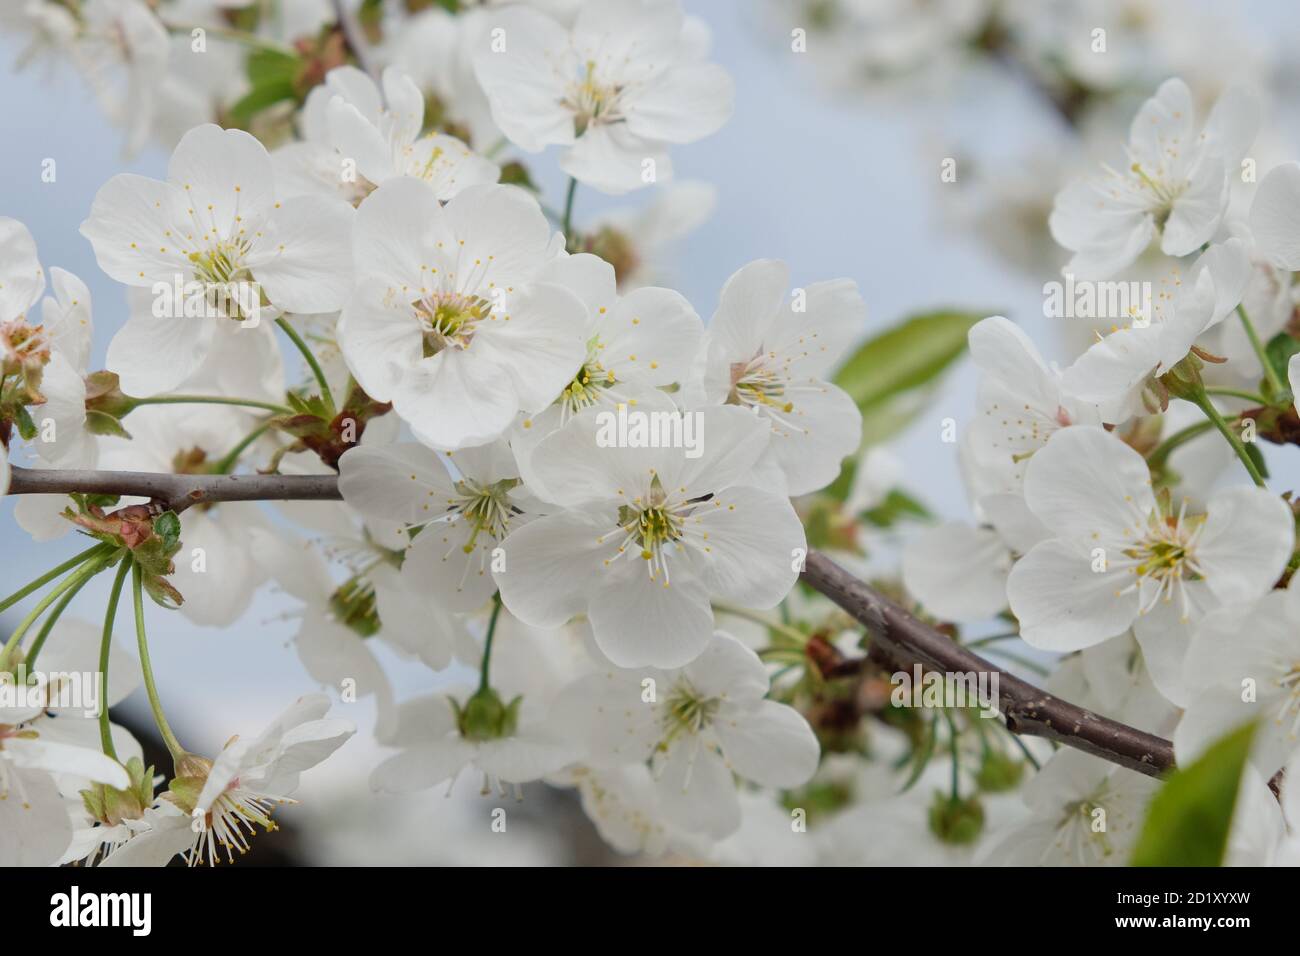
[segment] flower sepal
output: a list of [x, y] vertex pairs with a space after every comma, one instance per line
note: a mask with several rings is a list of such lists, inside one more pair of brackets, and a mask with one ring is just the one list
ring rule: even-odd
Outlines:
[[463, 707], [452, 697], [451, 701], [460, 735], [467, 740], [486, 741], [511, 736], [517, 731], [522, 696], [517, 696], [508, 704], [503, 703], [499, 695], [488, 686], [480, 689], [466, 701]]
[[98, 822], [106, 826], [116, 826], [124, 821], [142, 819], [145, 809], [152, 805], [154, 767], [145, 767], [140, 757], [132, 757], [124, 766], [130, 778], [130, 785], [125, 789], [119, 789], [100, 783], [95, 783], [89, 788], [80, 792], [85, 810]]

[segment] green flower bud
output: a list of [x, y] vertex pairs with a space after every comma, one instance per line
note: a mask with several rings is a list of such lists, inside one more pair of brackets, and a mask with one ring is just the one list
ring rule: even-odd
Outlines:
[[1009, 791], [1015, 788], [1023, 777], [1024, 763], [1013, 759], [1005, 754], [990, 749], [985, 755], [977, 775], [977, 784], [982, 791], [992, 793]]
[[974, 842], [984, 829], [984, 811], [977, 798], [955, 798], [937, 790], [929, 811], [929, 828], [941, 842], [956, 845], [966, 845]]
[[458, 728], [462, 737], [468, 740], [479, 741], [494, 740], [514, 734], [517, 728], [519, 708], [522, 702], [522, 696], [516, 696], [508, 705], [503, 703], [499, 695], [489, 687], [481, 689], [471, 696], [462, 707], [453, 699], [452, 704], [455, 711]]

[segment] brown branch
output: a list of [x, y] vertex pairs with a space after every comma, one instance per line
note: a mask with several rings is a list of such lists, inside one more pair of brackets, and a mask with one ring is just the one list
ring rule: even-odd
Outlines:
[[[1175, 766], [1171, 742], [1090, 712], [1058, 698], [998, 668], [910, 614], [816, 551], [807, 556], [803, 579], [863, 624], [872, 636], [870, 657], [890, 670], [909, 670], [917, 663], [925, 669], [945, 673], [985, 673], [998, 675], [999, 707], [1012, 733], [1043, 737], [1148, 775], [1159, 775]], [[194, 475], [130, 472], [35, 470], [14, 466], [9, 494], [62, 494], [77, 492], [147, 497], [179, 513], [194, 504], [227, 501], [285, 500], [341, 500], [336, 476], [232, 475]]]
[[848, 573], [825, 556], [814, 552], [808, 555], [802, 578], [864, 625], [871, 635], [870, 657], [888, 669], [908, 671], [916, 664], [927, 670], [954, 674], [985, 673], [998, 675], [999, 708], [1010, 730], [1016, 734], [1043, 737], [1148, 775], [1159, 775], [1174, 767], [1173, 745], [1167, 740], [1098, 715], [1056, 697], [1004, 671], [935, 630]]
[[347, 9], [343, 0], [332, 0], [333, 10], [347, 49], [352, 55], [360, 69], [374, 79], [378, 80], [379, 76], [371, 60], [369, 46], [362, 33], [360, 26]]
[[341, 500], [336, 475], [291, 476], [287, 475], [195, 475], [145, 472], [33, 469], [13, 466], [9, 495], [86, 493], [144, 497], [161, 504], [178, 514], [194, 504], [226, 501], [293, 500]]

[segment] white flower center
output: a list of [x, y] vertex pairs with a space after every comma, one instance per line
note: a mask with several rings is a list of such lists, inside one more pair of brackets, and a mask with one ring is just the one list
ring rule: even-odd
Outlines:
[[1057, 826], [1056, 844], [1065, 854], [1070, 861], [1080, 865], [1100, 865], [1105, 863], [1118, 851], [1111, 834], [1132, 825], [1123, 818], [1118, 802], [1106, 800], [1105, 785], [1097, 792], [1082, 800], [1067, 806]]
[[1278, 663], [1277, 669], [1281, 676], [1277, 680], [1277, 685], [1283, 693], [1282, 699], [1275, 720], [1279, 727], [1290, 720], [1289, 736], [1294, 741], [1300, 733], [1300, 660], [1288, 663]]
[[597, 335], [588, 342], [586, 360], [573, 379], [564, 389], [555, 403], [561, 407], [561, 424], [582, 410], [598, 404], [613, 405], [635, 403], [618, 388], [619, 383], [613, 369], [605, 367], [599, 357], [604, 346]]
[[1144, 169], [1140, 163], [1135, 162], [1129, 167], [1134, 176], [1126, 178], [1130, 188], [1146, 199], [1149, 210], [1155, 217], [1158, 228], [1163, 229], [1175, 203], [1186, 190], [1189, 184], [1185, 181], [1173, 182], [1165, 178], [1167, 174], [1163, 168], [1151, 173]]
[[227, 861], [233, 863], [236, 850], [242, 855], [248, 852], [250, 838], [256, 834], [256, 827], [260, 826], [268, 833], [278, 828], [269, 816], [276, 806], [296, 802], [285, 798], [255, 793], [240, 788], [237, 780], [216, 799], [206, 815], [206, 824], [186, 856], [189, 865], [193, 866], [206, 861], [210, 866], [219, 863], [218, 846], [225, 851]]
[[456, 488], [461, 496], [449, 509], [452, 514], [451, 521], [464, 520], [472, 526], [471, 538], [463, 547], [464, 553], [472, 553], [477, 537], [481, 532], [499, 541], [506, 536], [511, 518], [516, 512], [509, 498], [509, 491], [519, 484], [518, 479], [504, 479], [488, 485], [482, 485], [471, 479], [463, 478], [456, 482]]
[[575, 135], [581, 136], [590, 126], [597, 124], [611, 124], [625, 120], [621, 113], [620, 99], [624, 88], [616, 84], [604, 82], [598, 77], [594, 61], [588, 61], [576, 80], [571, 85], [562, 104], [574, 113]]
[[19, 774], [15, 772], [11, 760], [3, 755], [4, 741], [9, 738], [33, 738], [38, 735], [33, 731], [24, 729], [20, 726], [0, 724], [0, 801], [9, 799], [11, 792], [16, 793], [23, 808], [30, 809], [31, 805]]
[[[662, 577], [664, 586], [668, 588], [670, 581], [668, 559], [671, 552], [682, 550], [687, 520], [697, 507], [694, 501], [671, 502], [655, 476], [650, 496], [633, 498], [631, 504], [620, 506], [618, 517], [618, 531], [623, 534], [615, 555], [605, 560], [606, 568], [624, 554], [637, 554], [646, 561], [651, 579]], [[598, 539], [598, 544], [604, 544], [608, 534]]]
[[704, 697], [684, 678], [678, 680], [673, 686], [666, 701], [662, 721], [665, 733], [660, 747], [664, 747], [680, 733], [697, 734], [711, 724], [721, 703], [720, 699]]
[[[465, 560], [456, 591], [463, 591], [471, 569], [476, 568], [479, 575], [488, 573], [487, 563], [493, 548], [508, 535], [511, 521], [520, 511], [511, 500], [510, 491], [520, 484], [519, 479], [503, 479], [490, 484], [482, 484], [467, 477], [455, 482], [457, 496], [447, 499], [446, 517], [438, 520], [450, 527], [466, 522], [469, 530], [468, 537], [462, 544], [455, 543], [460, 539], [446, 533], [442, 540], [450, 545], [441, 558], [445, 562], [451, 560], [454, 554], [472, 555], [476, 550], [480, 551], [479, 561]], [[438, 523], [426, 525], [420, 534], [438, 534]], [[480, 542], [480, 535], [488, 539], [486, 543]]]
[[424, 357], [430, 357], [447, 348], [462, 350], [468, 349], [480, 322], [489, 316], [492, 310], [492, 303], [477, 295], [448, 291], [429, 293], [412, 304], [423, 331]]
[[623, 556], [638, 556], [644, 560], [651, 580], [661, 580], [664, 587], [669, 587], [671, 579], [669, 561], [675, 555], [684, 555], [689, 547], [709, 554], [708, 533], [692, 527], [701, 521], [700, 510], [709, 507], [723, 507], [722, 503], [713, 495], [689, 499], [685, 497], [686, 488], [680, 488], [675, 496], [670, 497], [655, 474], [648, 495], [635, 497], [619, 508], [616, 529], [599, 537], [596, 544], [602, 545], [613, 539], [617, 539], [616, 552], [604, 560], [604, 566], [609, 569]]
[[1145, 527], [1122, 552], [1124, 560], [1112, 563], [1113, 568], [1130, 570], [1134, 576], [1133, 582], [1119, 593], [1136, 589], [1139, 595], [1140, 613], [1148, 613], [1161, 600], [1172, 601], [1177, 593], [1181, 603], [1181, 614], [1185, 621], [1190, 614], [1190, 604], [1184, 581], [1200, 579], [1203, 575], [1196, 557], [1196, 546], [1204, 527], [1204, 515], [1187, 518], [1185, 501], [1176, 516], [1162, 514], [1157, 507], [1145, 517]]

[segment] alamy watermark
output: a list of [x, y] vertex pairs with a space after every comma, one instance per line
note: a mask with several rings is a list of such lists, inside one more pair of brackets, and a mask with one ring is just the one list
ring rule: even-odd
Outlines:
[[596, 440], [598, 447], [643, 448], [683, 448], [686, 458], [695, 459], [701, 456], [704, 433], [703, 413], [699, 412], [663, 411], [644, 411], [630, 408], [621, 402], [615, 411], [604, 410], [596, 414], [597, 431]]
[[0, 674], [0, 709], [12, 708], [17, 709], [67, 711], [80, 710], [86, 718], [98, 717], [101, 711], [101, 672], [29, 671], [21, 663], [13, 672]]
[[1064, 283], [1054, 280], [1043, 284], [1044, 302], [1043, 313], [1046, 318], [1076, 318], [1122, 322], [1133, 327], [1146, 327], [1151, 323], [1153, 302], [1153, 288], [1151, 282], [1107, 280], [1102, 281], [1078, 280], [1071, 274], [1066, 274]]
[[992, 718], [998, 715], [997, 705], [999, 700], [999, 673], [995, 671], [942, 672], [924, 671], [920, 664], [915, 664], [912, 672], [898, 671], [891, 675], [891, 703], [897, 707], [931, 708], [936, 707], [956, 708], [977, 707], [982, 718]]
[[228, 318], [238, 320], [244, 327], [255, 328], [260, 324], [262, 294], [260, 284], [256, 282], [237, 281], [221, 283], [206, 283], [194, 280], [185, 283], [179, 275], [171, 282], [157, 281], [151, 287], [152, 297], [151, 314], [157, 318]]

